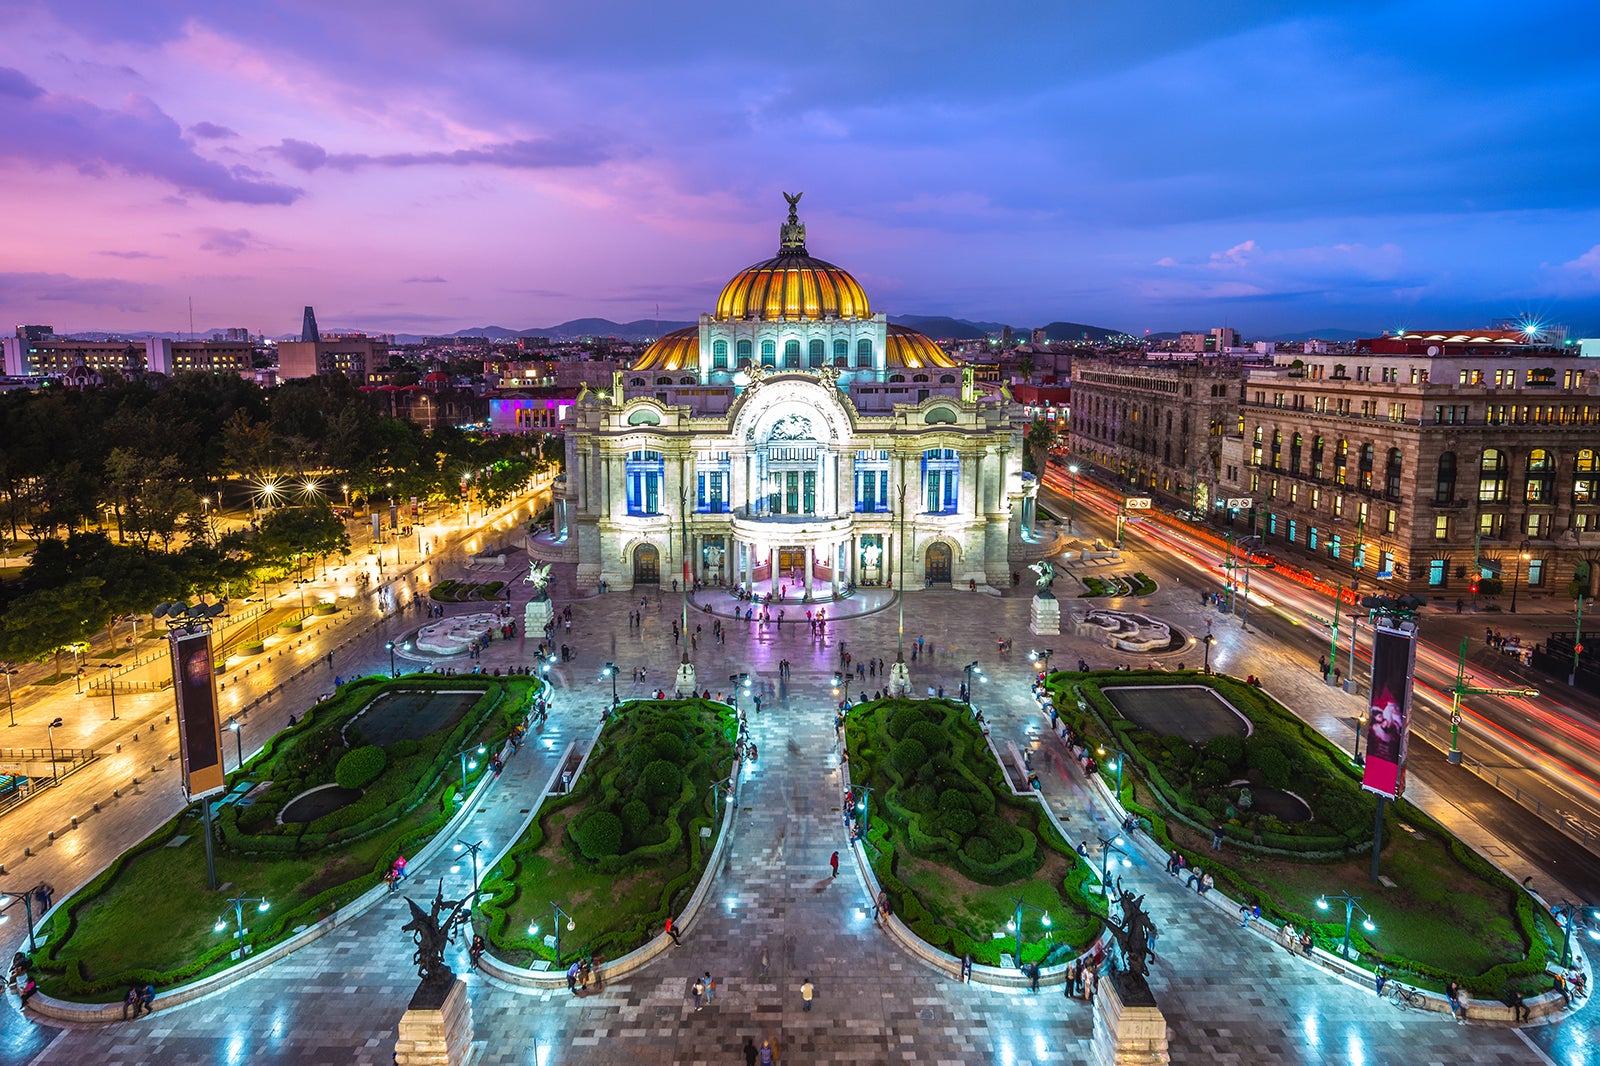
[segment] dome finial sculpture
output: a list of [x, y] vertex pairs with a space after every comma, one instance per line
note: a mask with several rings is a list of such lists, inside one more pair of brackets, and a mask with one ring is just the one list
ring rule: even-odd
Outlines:
[[805, 225], [798, 220], [797, 206], [804, 192], [791, 194], [784, 191], [783, 195], [788, 204], [788, 214], [786, 222], [780, 227], [780, 255], [806, 255], [805, 236]]

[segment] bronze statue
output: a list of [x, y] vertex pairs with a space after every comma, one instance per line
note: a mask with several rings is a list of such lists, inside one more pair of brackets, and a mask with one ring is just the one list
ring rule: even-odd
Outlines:
[[468, 900], [446, 901], [442, 896], [442, 878], [438, 891], [429, 911], [425, 911], [408, 896], [406, 898], [412, 917], [401, 929], [413, 933], [416, 946], [414, 961], [423, 982], [448, 981], [454, 976], [453, 971], [443, 962], [443, 951], [454, 941], [456, 930], [470, 920], [471, 912], [464, 907]]
[[797, 214], [797, 206], [800, 200], [803, 196], [803, 192], [794, 194], [784, 192], [783, 195], [788, 204], [789, 208], [788, 221], [793, 224], [798, 221]]
[[1123, 973], [1126, 979], [1123, 991], [1125, 998], [1140, 994], [1148, 995], [1147, 977], [1149, 972], [1148, 964], [1155, 954], [1149, 947], [1150, 938], [1157, 928], [1143, 907], [1144, 895], [1136, 896], [1127, 891], [1120, 894], [1120, 902], [1124, 919], [1120, 924], [1107, 916], [1106, 923], [1111, 929], [1124, 961]]

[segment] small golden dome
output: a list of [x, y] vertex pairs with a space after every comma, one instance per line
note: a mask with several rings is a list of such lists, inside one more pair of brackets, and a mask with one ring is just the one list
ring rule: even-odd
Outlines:
[[669, 332], [652, 343], [632, 366], [632, 370], [649, 370], [672, 371], [688, 370], [698, 372], [699, 364], [699, 333], [697, 325]]
[[891, 324], [887, 327], [886, 346], [886, 366], [891, 368], [900, 367], [913, 369], [934, 367], [941, 368], [953, 368], [960, 365], [932, 340], [921, 333], [906, 326]]
[[857, 281], [842, 268], [805, 254], [790, 252], [746, 268], [727, 283], [719, 296], [715, 313], [716, 319], [725, 321], [751, 318], [767, 320], [816, 320], [826, 318], [867, 318], [872, 314], [865, 292]]

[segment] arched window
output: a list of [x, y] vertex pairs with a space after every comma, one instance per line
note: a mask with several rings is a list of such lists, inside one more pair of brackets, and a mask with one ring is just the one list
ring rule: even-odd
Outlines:
[[1281, 430], [1274, 429], [1271, 447], [1271, 465], [1274, 470], [1282, 469], [1281, 456], [1283, 441], [1283, 435]]
[[1480, 473], [1478, 498], [1480, 502], [1505, 502], [1507, 497], [1508, 466], [1504, 450], [1495, 448], [1488, 448], [1483, 451], [1480, 461]]
[[1310, 475], [1315, 479], [1320, 481], [1323, 477], [1324, 453], [1324, 438], [1320, 434], [1313, 439], [1310, 461]]
[[820, 339], [814, 339], [809, 342], [808, 359], [810, 368], [821, 368], [824, 364], [826, 355], [825, 342]]
[[1452, 450], [1441, 455], [1438, 461], [1435, 502], [1444, 503], [1451, 502], [1454, 497], [1457, 474], [1457, 466], [1456, 455]]
[[904, 382], [905, 379], [903, 374], [893, 374], [889, 376], [888, 381], [892, 383], [897, 383]]
[[1573, 503], [1578, 504], [1594, 504], [1600, 497], [1600, 477], [1596, 477], [1600, 469], [1597, 465], [1596, 450], [1586, 448], [1578, 451], [1575, 459], [1573, 493]]
[[960, 460], [955, 449], [943, 448], [925, 450], [922, 463], [925, 483], [924, 511], [930, 513], [953, 513], [957, 510], [960, 472]]
[[785, 345], [784, 364], [785, 368], [799, 368], [801, 364], [801, 346], [799, 340], [788, 340]]
[[752, 342], [747, 339], [737, 340], [737, 366], [741, 368], [751, 365], [752, 361]]
[[694, 376], [690, 375], [686, 375], [679, 379], [679, 385], [693, 385], [698, 383], [698, 379]]
[[949, 374], [942, 374], [939, 379], [940, 383], [945, 384], [952, 384], [956, 382], [956, 376]]
[[914, 382], [927, 382], [929, 379], [928, 375], [924, 374], [914, 374], [911, 380]]
[[1348, 440], [1340, 439], [1336, 448], [1334, 477], [1335, 483], [1342, 485], [1346, 484], [1347, 478]]
[[629, 384], [633, 386], [643, 386], [647, 384], [646, 378], [641, 377], [631, 378]]
[[775, 341], [768, 339], [761, 342], [761, 364], [767, 366], [776, 366], [776, 348]]
[[1255, 429], [1252, 444], [1252, 457], [1251, 461], [1253, 465], [1258, 467], [1262, 465], [1263, 451], [1263, 427], [1259, 425]]
[[1373, 470], [1375, 454], [1375, 445], [1368, 443], [1362, 446], [1358, 464], [1359, 484], [1361, 488], [1370, 490], [1372, 486]]
[[1291, 440], [1289, 468], [1291, 472], [1299, 473], [1302, 453], [1303, 435], [1296, 431]]
[[857, 368], [871, 368], [874, 364], [874, 356], [872, 340], [868, 338], [863, 338], [857, 341], [856, 362]]
[[843, 339], [836, 339], [833, 343], [832, 361], [835, 367], [848, 367], [848, 341]]
[[655, 384], [660, 385], [668, 385], [672, 384], [672, 379], [666, 375], [660, 375], [655, 380]]
[[726, 340], [717, 340], [712, 343], [713, 369], [728, 369], [728, 348]]
[[1531, 503], [1554, 503], [1555, 464], [1551, 452], [1543, 447], [1530, 450], [1527, 461], [1526, 472], [1525, 501]]
[[1398, 499], [1401, 494], [1401, 486], [1403, 463], [1403, 456], [1401, 450], [1397, 448], [1391, 448], [1388, 454], [1385, 475], [1385, 494], [1392, 499]]

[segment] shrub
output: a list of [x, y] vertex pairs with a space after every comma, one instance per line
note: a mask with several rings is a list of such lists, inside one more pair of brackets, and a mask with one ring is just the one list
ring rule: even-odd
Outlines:
[[652, 815], [648, 806], [637, 798], [628, 802], [622, 807], [621, 817], [628, 835], [632, 839], [638, 839], [650, 825]]
[[972, 803], [966, 794], [956, 789], [951, 788], [941, 792], [938, 798], [938, 805], [941, 811], [947, 811], [955, 809], [972, 811]]
[[652, 738], [651, 745], [657, 759], [664, 760], [676, 765], [682, 765], [686, 752], [684, 743], [680, 737], [672, 733], [666, 732], [660, 732]]
[[1204, 758], [1216, 760], [1226, 765], [1230, 773], [1236, 772], [1244, 763], [1245, 747], [1242, 738], [1232, 735], [1220, 735], [1207, 740], [1201, 750]]
[[384, 749], [374, 745], [367, 745], [352, 749], [340, 758], [335, 770], [335, 781], [343, 788], [360, 789], [375, 780], [384, 769], [387, 759]]
[[1000, 854], [994, 844], [982, 836], [977, 836], [966, 841], [961, 848], [961, 856], [973, 862], [986, 865], [994, 863]]
[[891, 754], [891, 763], [895, 770], [904, 775], [913, 774], [927, 762], [927, 750], [922, 743], [913, 739], [905, 739], [896, 744]]
[[676, 797], [682, 789], [683, 781], [682, 773], [676, 765], [663, 759], [657, 759], [648, 763], [644, 768], [639, 779], [639, 786], [645, 798], [654, 800], [663, 797]]
[[1248, 749], [1249, 763], [1252, 768], [1260, 771], [1264, 783], [1270, 786], [1280, 788], [1286, 787], [1290, 780], [1292, 769], [1290, 760], [1280, 747], [1269, 743], [1264, 743]]
[[914, 811], [925, 812], [933, 810], [939, 798], [936, 789], [931, 783], [919, 783], [905, 790], [899, 794], [901, 801], [906, 806]]
[[591, 859], [599, 859], [620, 853], [623, 836], [623, 824], [621, 819], [608, 810], [596, 810], [583, 819], [573, 830], [573, 837], [585, 856]]
[[978, 822], [977, 817], [966, 807], [942, 808], [937, 820], [938, 830], [954, 834], [957, 839], [964, 838], [973, 832]]
[[901, 739], [915, 723], [927, 721], [927, 716], [920, 706], [913, 704], [908, 704], [899, 708], [890, 716], [886, 729], [890, 737], [897, 740]]
[[389, 758], [395, 762], [412, 756], [420, 752], [420, 743], [414, 738], [404, 738], [397, 741], [386, 749]]
[[1193, 782], [1198, 786], [1210, 788], [1222, 784], [1229, 775], [1228, 767], [1223, 763], [1210, 758], [1202, 760], [1192, 773]]
[[919, 741], [929, 753], [944, 752], [949, 748], [949, 739], [941, 729], [930, 721], [925, 720], [914, 723], [905, 731], [904, 738]]
[[1018, 849], [1021, 845], [1022, 839], [1021, 832], [1007, 820], [997, 815], [986, 815], [978, 819], [978, 830], [980, 835], [994, 846], [997, 854], [1008, 854]]

